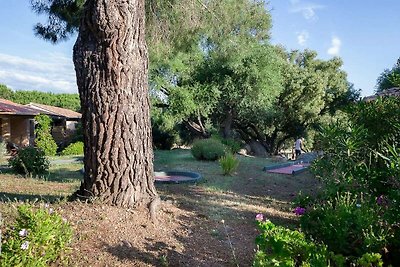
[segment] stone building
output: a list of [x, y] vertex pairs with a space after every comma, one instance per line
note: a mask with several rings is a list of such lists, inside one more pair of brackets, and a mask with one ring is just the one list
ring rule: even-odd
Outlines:
[[39, 114], [39, 111], [13, 102], [5, 99], [0, 99], [0, 132], [1, 140], [8, 143], [13, 143], [19, 146], [27, 146], [33, 144], [34, 136], [34, 117]]
[[76, 131], [77, 125], [81, 118], [81, 114], [77, 112], [68, 109], [35, 103], [31, 103], [26, 106], [40, 113], [40, 114], [44, 114], [50, 116], [52, 120], [52, 135], [57, 144], [62, 147], [68, 145]]

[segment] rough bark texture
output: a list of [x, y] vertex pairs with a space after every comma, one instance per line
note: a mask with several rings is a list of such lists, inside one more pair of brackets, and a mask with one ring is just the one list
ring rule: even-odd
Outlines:
[[87, 0], [78, 38], [74, 47], [74, 61], [83, 114], [82, 121], [84, 130], [85, 156], [84, 160], [85, 172], [84, 180], [78, 194], [88, 197], [94, 197], [108, 204], [130, 207], [148, 203], [157, 197], [154, 185], [153, 168], [153, 157], [147, 79], [148, 60], [147, 49], [144, 38], [145, 31], [144, 0], [109, 0], [105, 1], [95, 0]]

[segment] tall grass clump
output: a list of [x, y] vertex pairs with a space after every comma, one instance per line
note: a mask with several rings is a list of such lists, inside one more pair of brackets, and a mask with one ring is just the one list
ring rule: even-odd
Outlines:
[[222, 169], [224, 175], [232, 175], [236, 170], [239, 164], [239, 160], [232, 154], [231, 153], [227, 153], [226, 155], [220, 158], [219, 162]]

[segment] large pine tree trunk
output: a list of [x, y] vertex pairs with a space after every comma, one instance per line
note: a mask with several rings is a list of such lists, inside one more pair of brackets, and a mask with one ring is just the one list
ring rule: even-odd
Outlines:
[[147, 49], [144, 38], [145, 34], [145, 27], [144, 0], [109, 0], [105, 1], [95, 0], [87, 0], [78, 38], [74, 47], [74, 61], [83, 114], [82, 119], [84, 130], [85, 156], [84, 160], [85, 172], [84, 180], [78, 194], [88, 197], [95, 197], [104, 203], [127, 207], [136, 206], [148, 203], [157, 196], [154, 185], [153, 168], [153, 157], [147, 80], [148, 60]]

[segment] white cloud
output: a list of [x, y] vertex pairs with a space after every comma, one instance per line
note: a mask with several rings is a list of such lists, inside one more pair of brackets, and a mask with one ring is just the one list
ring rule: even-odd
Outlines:
[[297, 40], [299, 45], [304, 46], [305, 46], [309, 37], [309, 33], [307, 31], [303, 30], [302, 32], [298, 33], [297, 34]]
[[295, 13], [301, 13], [305, 19], [310, 20], [316, 20], [319, 18], [316, 14], [316, 10], [325, 8], [325, 6], [317, 4], [311, 3], [302, 2], [299, 0], [291, 0], [291, 7], [288, 12]]
[[71, 59], [63, 55], [51, 53], [38, 56], [34, 58], [24, 58], [0, 53], [0, 82], [16, 90], [34, 90], [55, 92], [62, 93], [76, 93], [77, 90], [75, 74], [73, 64]]
[[331, 41], [331, 46], [327, 51], [328, 54], [332, 56], [338, 56], [340, 52], [340, 50], [342, 43], [340, 39], [338, 37], [334, 36]]

